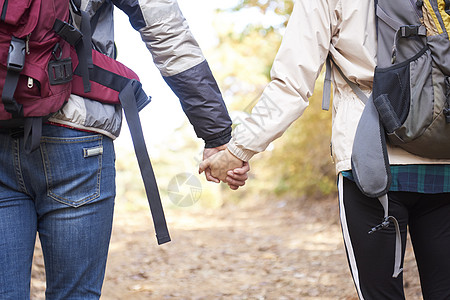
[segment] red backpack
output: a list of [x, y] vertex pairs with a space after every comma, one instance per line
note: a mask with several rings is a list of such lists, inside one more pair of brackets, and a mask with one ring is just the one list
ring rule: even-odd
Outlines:
[[[0, 18], [0, 89], [1, 95], [0, 120], [8, 120], [13, 118], [34, 117], [42, 117], [57, 111], [67, 100], [71, 92], [91, 99], [112, 104], [120, 104], [118, 96], [119, 92], [124, 86], [126, 79], [134, 79], [139, 81], [138, 76], [130, 69], [113, 59], [85, 46], [90, 44], [90, 32], [84, 35], [68, 23], [69, 17], [69, 0], [48, 0], [44, 2], [40, 0], [15, 0], [13, 5], [11, 0], [0, 0], [1, 13]], [[110, 81], [120, 81], [121, 76], [125, 81], [118, 87]], [[105, 76], [104, 71], [110, 72], [109, 76]], [[118, 75], [115, 79], [107, 78]], [[86, 37], [87, 41], [82, 43]]]
[[[69, 14], [69, 1], [45, 1], [45, 5], [39, 0], [0, 0], [1, 13], [0, 18], [0, 90], [2, 96], [0, 110], [0, 120], [32, 116], [41, 117], [56, 111], [60, 108], [68, 98], [71, 92], [71, 61], [70, 57], [71, 49], [70, 45], [55, 33], [52, 29], [56, 19], [68, 20]], [[50, 85], [50, 75], [56, 80]], [[56, 71], [64, 71], [58, 74]], [[53, 73], [49, 75], [49, 70]]]
[[[60, 109], [67, 101], [71, 93], [105, 103], [122, 105], [131, 134], [150, 206], [159, 244], [171, 241], [169, 235], [155, 178], [146, 147], [139, 118], [138, 111], [150, 102], [142, 88], [137, 75], [130, 69], [113, 59], [91, 48], [90, 20], [88, 14], [82, 11], [70, 0], [0, 0], [0, 128], [8, 128], [23, 127], [25, 148], [29, 153], [38, 148], [40, 143], [42, 124], [49, 116]], [[81, 32], [69, 23], [69, 9], [71, 5], [74, 12], [82, 16]]]

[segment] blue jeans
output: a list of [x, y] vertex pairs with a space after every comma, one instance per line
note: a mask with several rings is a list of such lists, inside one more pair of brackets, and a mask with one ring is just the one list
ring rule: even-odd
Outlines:
[[111, 234], [115, 192], [115, 157], [113, 143], [111, 139], [99, 134], [89, 133], [51, 125], [44, 125], [40, 148], [30, 154], [26, 154], [23, 149], [23, 133], [0, 132], [0, 299], [29, 299], [31, 270], [36, 235], [38, 231], [43, 251], [47, 284], [46, 299], [99, 299], [105, 271], [108, 248]]

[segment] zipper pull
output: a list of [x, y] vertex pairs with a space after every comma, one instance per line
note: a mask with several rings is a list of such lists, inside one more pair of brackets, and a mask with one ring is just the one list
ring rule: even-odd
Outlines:
[[28, 34], [26, 38], [25, 44], [26, 54], [30, 55], [28, 54], [30, 54], [29, 43], [31, 34]]
[[33, 88], [34, 84], [33, 78], [29, 77], [28, 76], [28, 81], [27, 86], [29, 89]]

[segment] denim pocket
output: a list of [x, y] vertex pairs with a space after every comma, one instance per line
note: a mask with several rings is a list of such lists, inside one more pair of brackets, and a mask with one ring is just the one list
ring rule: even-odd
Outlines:
[[102, 165], [102, 135], [90, 135], [79, 137], [43, 137], [41, 141], [41, 145], [47, 185], [47, 195], [51, 198], [57, 201], [74, 207], [78, 207], [100, 197], [100, 184]]

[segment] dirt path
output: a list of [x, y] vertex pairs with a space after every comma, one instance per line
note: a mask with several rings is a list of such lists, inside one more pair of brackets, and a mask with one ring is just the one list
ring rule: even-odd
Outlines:
[[[332, 199], [304, 204], [280, 202], [255, 203], [244, 206], [229, 206], [213, 209], [179, 209], [166, 211], [173, 242], [157, 247], [148, 210], [130, 211], [118, 205], [116, 211], [115, 222], [102, 300], [131, 299], [315, 299], [340, 299], [353, 300], [357, 299], [346, 261], [338, 218], [337, 200]], [[408, 300], [421, 299], [415, 266], [409, 245], [405, 262], [405, 285]], [[38, 251], [33, 268], [32, 299], [43, 299], [41, 295], [44, 288], [42, 257]]]

